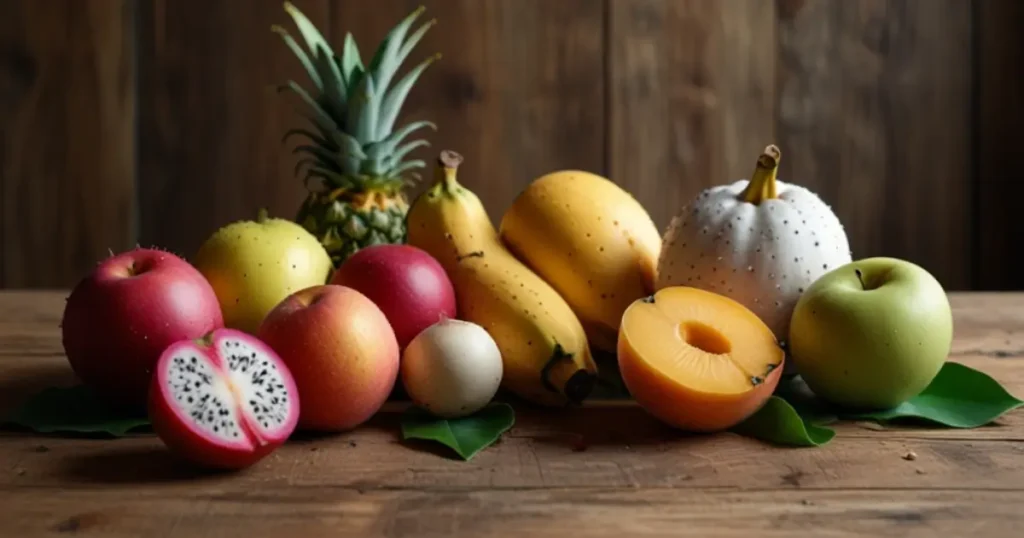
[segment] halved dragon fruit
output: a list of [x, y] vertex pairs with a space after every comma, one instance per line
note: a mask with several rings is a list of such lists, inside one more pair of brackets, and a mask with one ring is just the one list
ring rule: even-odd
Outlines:
[[299, 396], [292, 375], [284, 363], [270, 347], [251, 335], [227, 327], [210, 332], [202, 339], [175, 342], [165, 350], [158, 361], [149, 392], [149, 413], [155, 432], [170, 449], [195, 463], [208, 467], [238, 469], [254, 464], [285, 442], [296, 428], [299, 414]]

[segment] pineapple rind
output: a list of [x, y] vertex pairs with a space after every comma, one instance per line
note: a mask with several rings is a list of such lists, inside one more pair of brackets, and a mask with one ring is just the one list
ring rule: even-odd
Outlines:
[[403, 198], [389, 207], [368, 206], [357, 207], [340, 199], [331, 201], [327, 196], [311, 193], [301, 206], [295, 220], [312, 233], [317, 235], [336, 267], [360, 249], [377, 244], [397, 244], [404, 243], [407, 237], [405, 223], [408, 207]]

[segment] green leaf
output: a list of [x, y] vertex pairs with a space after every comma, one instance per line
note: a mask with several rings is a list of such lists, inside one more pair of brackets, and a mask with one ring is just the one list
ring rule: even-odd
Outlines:
[[337, 155], [332, 153], [320, 146], [308, 145], [300, 145], [293, 148], [292, 153], [297, 154], [304, 153], [328, 162], [332, 162], [336, 159]]
[[440, 58], [440, 55], [434, 55], [426, 59], [411, 70], [389, 91], [383, 95], [383, 101], [380, 105], [380, 112], [379, 133], [390, 133], [407, 96], [418, 78], [429, 65]]
[[278, 87], [279, 92], [290, 90], [297, 94], [310, 108], [315, 114], [313, 120], [326, 126], [330, 129], [335, 130], [339, 128], [337, 124], [334, 120], [306, 91], [306, 90], [299, 86], [293, 81], [290, 81]]
[[317, 70], [313, 65], [305, 51], [302, 49], [286, 29], [274, 24], [271, 28], [272, 31], [280, 35], [285, 43], [300, 61], [310, 78], [319, 89], [323, 90], [323, 84], [320, 76]]
[[419, 42], [424, 36], [427, 31], [437, 23], [436, 19], [427, 22], [420, 26], [418, 30], [411, 35], [402, 47], [396, 58], [397, 65], [401, 65], [411, 52], [411, 51]]
[[390, 174], [396, 177], [404, 173], [414, 169], [418, 169], [427, 167], [425, 161], [416, 159], [418, 160], [412, 160], [406, 161], [390, 170]]
[[150, 421], [144, 413], [132, 413], [116, 409], [101, 399], [89, 388], [81, 385], [70, 387], [55, 387], [44, 389], [28, 399], [3, 422], [30, 429], [40, 433], [101, 434], [117, 437], [124, 436], [132, 432], [149, 431]]
[[393, 166], [401, 161], [408, 154], [418, 148], [423, 147], [429, 147], [430, 143], [426, 140], [420, 140], [414, 141], [397, 148], [389, 158], [389, 165]]
[[416, 439], [435, 441], [449, 447], [464, 460], [468, 461], [481, 450], [497, 441], [499, 437], [514, 425], [514, 412], [511, 406], [505, 403], [492, 403], [473, 414], [456, 419], [447, 419], [439, 418], [420, 408], [412, 407], [403, 415], [401, 425], [403, 440]]
[[827, 443], [835, 437], [835, 430], [803, 420], [796, 409], [780, 396], [772, 395], [759, 410], [731, 430], [735, 433], [781, 445], [796, 446], [819, 446]]
[[368, 71], [374, 74], [377, 78], [378, 91], [382, 93], [387, 89], [393, 75], [397, 70], [400, 64], [396, 62], [398, 54], [409, 28], [418, 17], [425, 11], [425, 7], [420, 6], [389, 31], [385, 38], [381, 43], [370, 63]]
[[350, 33], [346, 33], [342, 51], [340, 70], [349, 95], [350, 95], [359, 82], [363, 72], [363, 66], [358, 48], [354, 38]]
[[332, 52], [322, 47], [318, 46], [314, 53], [317, 67], [324, 72], [322, 91], [330, 113], [334, 117], [342, 118], [346, 108], [347, 90]]
[[378, 119], [378, 97], [372, 73], [365, 73], [359, 84], [352, 92], [349, 99], [345, 122], [347, 131], [357, 140], [364, 143], [374, 141]]
[[294, 136], [305, 136], [318, 145], [327, 148], [334, 149], [335, 145], [319, 135], [306, 129], [294, 128], [286, 131], [281, 140], [282, 143], [287, 143], [288, 139]]
[[810, 389], [799, 375], [781, 380], [774, 394], [786, 401], [804, 421], [817, 425], [833, 424], [839, 420], [838, 412], [833, 406], [817, 397]]
[[386, 144], [391, 148], [397, 147], [408, 135], [417, 130], [427, 127], [433, 130], [437, 131], [437, 126], [432, 122], [424, 120], [411, 123], [404, 126], [398, 130], [387, 135], [381, 143]]
[[284, 8], [288, 15], [292, 18], [300, 32], [301, 35], [310, 51], [315, 51], [317, 46], [321, 46], [330, 51], [330, 46], [328, 42], [309, 19], [296, 7], [290, 2], [284, 2]]
[[1003, 414], [1024, 404], [1021, 400], [1008, 393], [998, 382], [986, 374], [957, 362], [947, 362], [929, 385], [918, 395], [892, 409], [868, 412], [840, 412], [840, 418], [852, 420], [872, 420], [880, 422], [920, 421], [953, 428], [973, 428], [988, 424]]

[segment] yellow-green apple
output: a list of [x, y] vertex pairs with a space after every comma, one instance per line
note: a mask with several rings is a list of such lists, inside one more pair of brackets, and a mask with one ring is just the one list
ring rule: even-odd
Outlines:
[[266, 210], [261, 210], [256, 220], [237, 221], [218, 230], [200, 246], [193, 263], [211, 284], [220, 302], [225, 322], [225, 326], [253, 334], [267, 313], [288, 295], [303, 288], [326, 283], [333, 268], [329, 255], [313, 235], [294, 222], [284, 219], [268, 217]]
[[857, 409], [889, 409], [924, 391], [937, 374], [948, 357], [953, 338], [953, 320], [950, 304], [944, 289], [934, 276], [917, 264], [896, 258], [876, 257], [852, 262], [836, 268], [821, 276], [808, 287], [797, 302], [791, 322], [788, 345], [796, 369], [812, 391], [823, 399], [843, 407]]
[[300, 396], [299, 429], [318, 431], [346, 431], [364, 423], [380, 409], [393, 389], [398, 378], [400, 353], [396, 335], [382, 310], [362, 293], [344, 286], [329, 284], [302, 289], [287, 297], [268, 313], [257, 331], [257, 337], [273, 349], [290, 369]]
[[158, 249], [135, 248], [105, 259], [77, 283], [67, 299], [62, 320], [62, 341], [66, 356], [77, 378], [111, 403], [144, 410], [151, 374], [164, 349], [176, 341], [196, 339], [223, 326], [222, 314], [212, 287], [193, 266], [178, 256]]

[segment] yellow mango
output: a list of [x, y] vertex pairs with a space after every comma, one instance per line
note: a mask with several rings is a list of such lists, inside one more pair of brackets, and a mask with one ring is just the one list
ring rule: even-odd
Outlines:
[[661, 234], [642, 205], [626, 191], [608, 179], [585, 171], [565, 170], [538, 177], [516, 198], [501, 220], [499, 231], [500, 238], [510, 251], [552, 286], [570, 305], [583, 324], [591, 346], [614, 353], [623, 312], [636, 300], [651, 294], [655, 288], [657, 265], [662, 243]]

